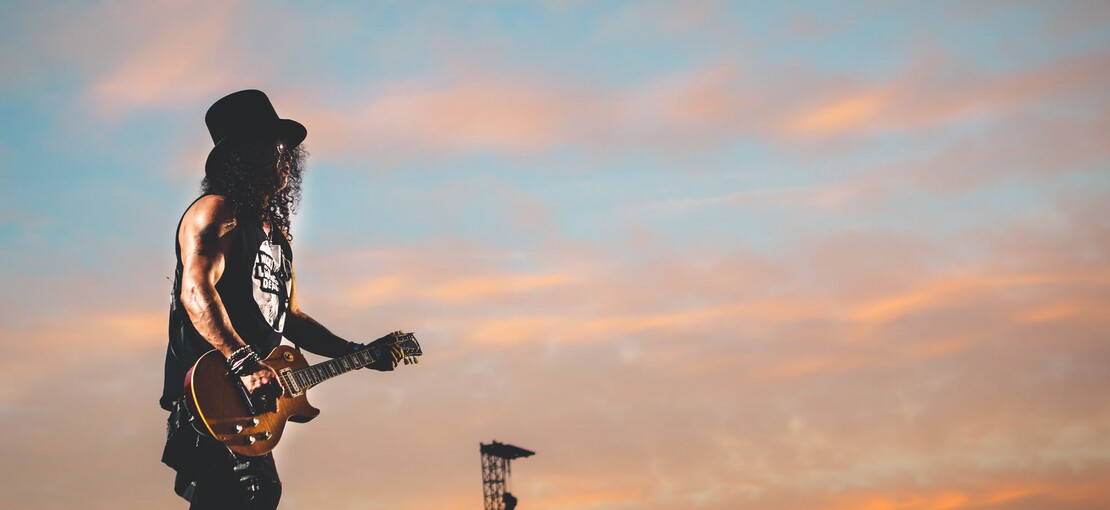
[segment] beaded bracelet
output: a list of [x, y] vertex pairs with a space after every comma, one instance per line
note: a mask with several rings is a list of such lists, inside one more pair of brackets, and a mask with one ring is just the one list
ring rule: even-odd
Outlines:
[[234, 359], [239, 356], [245, 355], [246, 352], [253, 351], [249, 345], [244, 345], [239, 348], [231, 353], [226, 359], [230, 360]]
[[244, 346], [231, 353], [231, 356], [228, 357], [228, 367], [231, 367], [238, 363], [244, 359], [250, 357], [252, 352], [254, 352], [251, 346]]

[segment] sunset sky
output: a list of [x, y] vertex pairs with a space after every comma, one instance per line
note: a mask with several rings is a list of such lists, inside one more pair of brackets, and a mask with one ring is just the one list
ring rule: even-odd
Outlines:
[[197, 192], [211, 142], [202, 117], [227, 92], [264, 89], [280, 114], [307, 126], [308, 171], [293, 234], [301, 305], [336, 333], [363, 342], [395, 330], [415, 331], [427, 355], [391, 374], [353, 373], [315, 388], [308, 397], [323, 413], [310, 424], [292, 424], [275, 453], [285, 489], [282, 509], [480, 510], [482, 503], [479, 443], [496, 439], [538, 452], [513, 464], [512, 488], [523, 510], [737, 510], [1106, 509], [1110, 503], [1110, 10], [1108, 2], [609, 2], [217, 2], [3, 2], [0, 26], [0, 507], [14, 509], [187, 508], [172, 492], [173, 471], [160, 463], [166, 415], [159, 407], [175, 223]]

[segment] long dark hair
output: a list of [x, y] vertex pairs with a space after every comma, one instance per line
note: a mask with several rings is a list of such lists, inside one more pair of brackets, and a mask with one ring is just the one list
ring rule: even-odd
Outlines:
[[[302, 175], [308, 151], [301, 145], [291, 148], [274, 141], [241, 143], [215, 156], [201, 185], [201, 193], [222, 195], [234, 205], [237, 219], [269, 223], [272, 229], [278, 229], [291, 239], [290, 230], [291, 217], [296, 212], [301, 196]], [[289, 174], [283, 188], [281, 180], [283, 173]]]

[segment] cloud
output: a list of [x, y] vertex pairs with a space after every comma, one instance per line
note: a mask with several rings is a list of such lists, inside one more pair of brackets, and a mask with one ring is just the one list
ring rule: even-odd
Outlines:
[[734, 65], [726, 62], [691, 71], [668, 75], [628, 88], [617, 88], [579, 77], [561, 76], [536, 68], [510, 74], [473, 66], [445, 70], [446, 77], [431, 79], [413, 78], [380, 85], [366, 92], [364, 100], [340, 106], [322, 106], [319, 98], [302, 97], [297, 107], [310, 129], [310, 142], [325, 157], [374, 157], [389, 161], [415, 157], [425, 158], [489, 152], [513, 155], [540, 155], [568, 147], [607, 151], [654, 146], [658, 149], [698, 147], [736, 135], [742, 105], [748, 100], [735, 89], [738, 76]]
[[849, 182], [820, 186], [788, 188], [744, 190], [715, 196], [692, 198], [675, 198], [658, 201], [641, 207], [650, 211], [665, 214], [678, 214], [702, 208], [725, 205], [740, 208], [811, 208], [821, 210], [838, 210], [868, 190], [857, 183]]
[[561, 274], [502, 274], [481, 276], [477, 275], [459, 275], [444, 277], [434, 274], [415, 271], [409, 274], [392, 274], [360, 283], [348, 294], [351, 302], [363, 306], [372, 306], [387, 300], [410, 299], [426, 300], [446, 305], [471, 302], [477, 300], [510, 299], [566, 285], [577, 279], [575, 275]]
[[1067, 119], [1046, 115], [1016, 115], [1011, 118], [1011, 122], [980, 135], [968, 137], [955, 142], [927, 158], [901, 163], [903, 181], [909, 185], [925, 185], [931, 189], [949, 192], [980, 188], [1007, 181], [1035, 179], [1049, 179], [1069, 174], [1101, 171], [1100, 164], [1110, 156], [1110, 150], [1099, 141], [1110, 134], [1110, 112], [1096, 108], [1092, 119]]
[[26, 399], [26, 392], [34, 391], [33, 386], [62, 372], [74, 364], [85, 363], [93, 365], [104, 362], [114, 356], [125, 356], [146, 351], [161, 344], [163, 348], [166, 337], [166, 317], [164, 311], [154, 314], [113, 311], [99, 312], [88, 311], [76, 314], [66, 314], [61, 317], [30, 319], [27, 324], [0, 329], [0, 338], [4, 339], [7, 351], [4, 360], [0, 361], [6, 388], [0, 395], [0, 403]]
[[916, 313], [937, 306], [956, 306], [963, 302], [979, 298], [982, 293], [996, 292], [1027, 287], [1039, 287], [1063, 283], [1079, 284], [1083, 283], [1103, 285], [1110, 284], [1110, 274], [1102, 274], [1082, 272], [1071, 274], [980, 276], [931, 282], [924, 288], [862, 304], [852, 315], [854, 320], [869, 322], [878, 321], [888, 321], [907, 314]]
[[1067, 58], [1008, 72], [992, 74], [972, 69], [958, 59], [925, 59], [899, 76], [883, 81], [853, 86], [829, 84], [825, 92], [818, 92], [816, 101], [803, 101], [811, 107], [796, 114], [788, 129], [788, 133], [799, 136], [861, 135], [924, 130], [977, 121], [999, 122], [1022, 113], [1040, 111], [1069, 104], [1078, 104], [1105, 110], [1106, 106], [1098, 92], [1110, 84], [1106, 78], [1110, 73], [1110, 54], [1094, 53], [1089, 55]]
[[[144, 31], [134, 38], [136, 44], [128, 52], [121, 55], [117, 63], [107, 68], [89, 87], [84, 102], [102, 116], [117, 117], [136, 110], [177, 106], [210, 99], [226, 93], [228, 83], [246, 81], [250, 72], [244, 63], [249, 61], [232, 39], [238, 10], [234, 4], [228, 4], [216, 9], [204, 10], [204, 15], [194, 15], [187, 9], [140, 8], [120, 18], [114, 17], [113, 22], [122, 30], [127, 30], [140, 23], [161, 26], [161, 30], [152, 33]], [[150, 22], [161, 18], [178, 18], [175, 23]]]
[[84, 91], [77, 98], [86, 109], [102, 119], [117, 119], [139, 111], [158, 109], [178, 109], [216, 97], [237, 83], [254, 83], [263, 67], [247, 54], [239, 34], [243, 24], [243, 6], [236, 2], [102, 3], [38, 6], [13, 13], [18, 21], [15, 31], [19, 50], [11, 53], [15, 68], [19, 70], [16, 83], [40, 89], [47, 80], [66, 79]]
[[307, 141], [320, 156], [328, 158], [353, 159], [369, 156], [388, 161], [421, 155], [432, 157], [464, 153], [530, 153], [548, 151], [555, 145], [575, 138], [581, 115], [588, 108], [573, 90], [565, 90], [520, 76], [501, 76], [479, 72], [456, 77], [444, 84], [416, 78], [383, 85], [356, 97], [352, 103], [334, 107], [318, 106], [321, 98], [307, 97], [296, 102], [293, 109], [309, 128], [310, 136]]
[[[415, 158], [440, 158], [455, 154], [492, 153], [539, 156], [560, 149], [575, 148], [622, 154], [636, 149], [679, 154], [716, 147], [738, 140], [764, 140], [788, 146], [821, 144], [832, 138], [849, 147], [881, 135], [952, 130], [976, 123], [1003, 126], [1006, 121], [1033, 115], [1058, 115], [1062, 108], [1105, 108], [1097, 92], [1105, 88], [1110, 62], [1105, 55], [1096, 53], [993, 74], [974, 69], [970, 63], [954, 57], [919, 57], [915, 63], [893, 76], [865, 81], [858, 78], [804, 67], [771, 79], [750, 64], [743, 65], [727, 59], [689, 69], [666, 72], [640, 83], [618, 87], [580, 77], [558, 76], [534, 67], [510, 74], [476, 67], [455, 68], [434, 79], [417, 77], [374, 86], [351, 104], [324, 107], [320, 98], [305, 97], [295, 103], [313, 133], [311, 142], [324, 157], [350, 159], [369, 157], [394, 162]], [[1039, 123], [1036, 135], [1054, 137], [1050, 124]], [[1009, 129], [1000, 136], [1009, 141], [1022, 134]]]
[[544, 478], [537, 481], [536, 487], [527, 494], [516, 494], [521, 501], [526, 501], [531, 506], [554, 509], [580, 509], [603, 508], [628, 505], [635, 505], [644, 499], [644, 490], [632, 487], [615, 488], [601, 480], [569, 477], [560, 477], [556, 478]]
[[[320, 231], [336, 245], [297, 247], [304, 306], [337, 333], [360, 341], [394, 329], [416, 330], [426, 352], [423, 362], [391, 373], [353, 373], [315, 389], [309, 399], [325, 412], [310, 424], [292, 425], [278, 452], [288, 507], [475, 508], [481, 496], [476, 442], [498, 439], [536, 450], [537, 456], [514, 463], [514, 490], [525, 508], [735, 509], [1102, 508], [1110, 498], [1110, 413], [1105, 406], [1109, 228], [1105, 179], [1105, 57], [1091, 54], [990, 72], [961, 57], [923, 58], [889, 74], [865, 75], [816, 62], [777, 64], [735, 56], [662, 66], [637, 82], [561, 74], [537, 65], [447, 66], [319, 87], [309, 77], [274, 96], [280, 112], [309, 123], [311, 147], [325, 158], [444, 158], [489, 154], [532, 161], [579, 150], [589, 155], [682, 156], [650, 169], [608, 166], [582, 170], [590, 180], [640, 184], [641, 170], [665, 175], [625, 198], [623, 186], [597, 190], [619, 208], [656, 215], [628, 226], [600, 214], [572, 216], [576, 200], [560, 203], [522, 183], [530, 174], [499, 181], [485, 174], [440, 185], [406, 180], [442, 228], [424, 236], [350, 236], [359, 225], [337, 222]], [[0, 330], [0, 494], [13, 507], [161, 508], [182, 504], [170, 493], [171, 472], [158, 464], [165, 415], [155, 407], [165, 346], [165, 263], [154, 270], [119, 210], [118, 234], [13, 246]], [[274, 71], [251, 50], [214, 57], [211, 41], [236, 42], [239, 10], [171, 28], [169, 7], [134, 11], [170, 28], [110, 39], [111, 31], [142, 28], [142, 15], [108, 22], [110, 3], [81, 9], [70, 34], [42, 24], [43, 39], [61, 37], [51, 57], [94, 79], [82, 98], [130, 115], [199, 102], [228, 66], [243, 63], [246, 75]], [[652, 6], [633, 8], [596, 37], [616, 41], [652, 19], [681, 39], [721, 12], [700, 3], [685, 17], [657, 19]], [[915, 200], [975, 188], [1009, 191], [973, 209], [990, 221], [944, 223], [936, 217], [961, 214], [963, 202]], [[717, 208], [739, 208], [779, 236], [770, 246], [749, 244], [744, 229]], [[752, 141], [762, 155], [723, 160], [719, 175], [696, 167], [691, 152], [747, 152]], [[3, 211], [0, 226], [34, 230], [42, 211]], [[567, 219], [603, 225], [606, 235], [590, 236], [564, 227]], [[466, 214], [479, 215], [490, 237], [463, 229]], [[181, 153], [179, 165], [202, 160], [204, 152]], [[104, 468], [78, 475], [70, 465]], [[482, 201], [452, 197], [482, 191]]]
[[[425, 362], [390, 374], [351, 375], [315, 390], [310, 399], [326, 413], [288, 436], [279, 453], [290, 508], [363, 501], [377, 487], [393, 487], [377, 501], [395, 508], [467, 508], [480, 498], [475, 441], [496, 438], [537, 450], [537, 456], [517, 463], [513, 490], [525, 502], [546, 508], [634, 506], [655, 509], [697, 505], [725, 510], [741, 502], [783, 508], [973, 508], [986, 505], [1076, 505], [1107, 500], [1094, 482], [1107, 472], [1106, 417], [1097, 405], [1105, 360], [1100, 333], [1106, 328], [1096, 299], [1110, 283], [1098, 260], [1062, 271], [1058, 252], [1027, 249], [1025, 267], [931, 268], [900, 257], [926, 242], [921, 257], [936, 257], [928, 242], [858, 235], [839, 246], [817, 243], [798, 247], [828, 250], [828, 266], [801, 269], [822, 257], [759, 257], [749, 253], [674, 254], [627, 263], [599, 258], [601, 253], [553, 254], [534, 270], [506, 269], [513, 256], [482, 245], [402, 246], [375, 252], [322, 254], [299, 259], [319, 275], [314, 284], [336, 332], [359, 331], [390, 321], [414, 324], [427, 352]], [[91, 413], [81, 432], [94, 456], [114, 448], [127, 483], [142, 481], [141, 501], [170, 504], [168, 470], [155, 468], [161, 417], [153, 409], [162, 352], [161, 316], [150, 313], [73, 315], [29, 331], [4, 331], [3, 338], [25, 337], [39, 355], [20, 349], [7, 356], [41, 375], [25, 380], [4, 369], [5, 387], [19, 389], [4, 399], [5, 457], [43, 461], [6, 465], [12, 501], [26, 504], [69, 491], [41, 482], [62, 453], [40, 446], [65, 431], [64, 413]], [[1075, 302], [1094, 307], [1079, 321], [1065, 318], [1028, 322], [1027, 312]], [[841, 264], [873, 243], [894, 246], [891, 264]], [[405, 284], [395, 296], [349, 300], [368, 284], [387, 280], [393, 273]], [[53, 367], [85, 382], [82, 392], [61, 391], [45, 370]], [[117, 484], [91, 481], [79, 487], [111, 505]], [[112, 416], [137, 416], [125, 424], [91, 408], [110, 395]], [[1069, 231], [1088, 211], [1077, 204], [1058, 227]], [[74, 332], [92, 327], [98, 341], [78, 343]], [[37, 412], [37, 428], [13, 420]], [[996, 237], [978, 241], [993, 249], [1007, 249]], [[890, 279], [898, 268], [914, 267], [913, 275]], [[838, 278], [810, 279], [812, 273], [839, 272]], [[59, 403], [45, 397], [57, 391], [70, 396]], [[353, 448], [348, 439], [371, 438]], [[145, 454], [149, 463], [125, 461]], [[420, 490], [435, 479], [437, 491]], [[146, 431], [126, 441], [128, 430]], [[496, 337], [520, 341], [489, 344]], [[1057, 271], [1036, 272], [1039, 263]]]
[[815, 111], [805, 113], [795, 121], [791, 130], [799, 134], [827, 134], [850, 129], [858, 126], [872, 119], [880, 110], [886, 101], [882, 94], [874, 92], [864, 92], [854, 96], [836, 100], [832, 103], [818, 107]]

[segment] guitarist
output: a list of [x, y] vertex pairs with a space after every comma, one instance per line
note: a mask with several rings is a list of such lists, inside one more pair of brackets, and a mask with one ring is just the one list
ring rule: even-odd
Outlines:
[[[260, 356], [265, 356], [285, 338], [308, 351], [335, 358], [365, 347], [334, 335], [297, 306], [289, 221], [298, 204], [306, 151], [301, 144], [308, 132], [299, 122], [279, 118], [266, 95], [256, 90], [245, 90], [225, 96], [209, 108], [205, 120], [215, 145], [207, 159], [201, 194], [186, 210], [176, 232], [177, 266], [171, 301], [164, 389], [159, 404], [171, 413], [163, 462], [176, 470], [175, 491], [191, 503], [190, 509], [274, 509], [282, 492], [272, 453], [256, 458], [234, 454], [206, 433], [184, 404], [183, 383], [186, 373], [202, 354], [215, 348], [226, 358], [230, 373], [239, 376], [252, 401], [263, 402], [282, 394], [274, 372], [260, 363]], [[383, 359], [369, 368], [384, 371], [393, 370], [403, 354], [395, 345]]]

